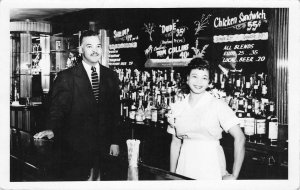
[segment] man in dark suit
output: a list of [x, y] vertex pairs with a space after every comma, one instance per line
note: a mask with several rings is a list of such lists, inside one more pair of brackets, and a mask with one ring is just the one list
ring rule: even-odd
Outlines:
[[120, 107], [118, 80], [116, 73], [98, 63], [101, 57], [101, 46], [98, 34], [90, 30], [82, 33], [80, 40], [79, 52], [82, 56], [82, 61], [76, 66], [65, 70], [58, 73], [53, 85], [53, 89], [51, 90], [48, 116], [46, 120], [46, 130], [40, 132], [34, 135], [36, 139], [47, 137], [50, 139], [55, 136], [59, 140], [62, 151], [61, 156], [62, 180], [100, 180], [99, 163], [101, 167], [101, 155], [109, 153], [114, 156], [118, 156], [119, 152], [119, 135], [118, 131], [119, 121], [119, 105]]

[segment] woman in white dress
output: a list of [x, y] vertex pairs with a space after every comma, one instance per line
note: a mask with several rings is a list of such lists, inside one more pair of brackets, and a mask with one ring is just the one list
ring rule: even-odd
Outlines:
[[[170, 171], [189, 177], [196, 179], [201, 179], [206, 180], [213, 179], [220, 180], [237, 179], [243, 162], [245, 151], [245, 138], [243, 133], [239, 126], [239, 121], [229, 106], [221, 100], [216, 98], [206, 91], [210, 83], [212, 74], [210, 74], [211, 70], [209, 63], [200, 58], [195, 58], [188, 64], [188, 70], [187, 83], [190, 89], [190, 93], [180, 102], [177, 102], [171, 106], [171, 113], [168, 119], [169, 123], [168, 132], [173, 135], [170, 150]], [[231, 134], [234, 139], [234, 162], [231, 175], [226, 170], [226, 165], [225, 156], [222, 148], [219, 143], [219, 139], [221, 139], [223, 130]]]

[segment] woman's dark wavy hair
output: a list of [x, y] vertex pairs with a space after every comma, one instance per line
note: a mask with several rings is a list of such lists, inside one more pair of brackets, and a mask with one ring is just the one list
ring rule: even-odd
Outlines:
[[186, 69], [186, 72], [187, 76], [190, 75], [190, 74], [193, 69], [204, 70], [208, 70], [209, 74], [209, 80], [212, 81], [214, 76], [214, 70], [212, 66], [208, 61], [201, 58], [200, 58], [196, 57], [198, 58], [193, 58], [188, 65]]
[[209, 79], [211, 83], [213, 81], [214, 73], [214, 69], [212, 65], [208, 61], [198, 57], [197, 58], [193, 58], [184, 70], [184, 75], [183, 80], [184, 80], [183, 84], [180, 88], [180, 89], [183, 93], [187, 94], [190, 92], [190, 88], [189, 87], [186, 83], [187, 75], [188, 77], [193, 69], [204, 70], [208, 70], [209, 74]]

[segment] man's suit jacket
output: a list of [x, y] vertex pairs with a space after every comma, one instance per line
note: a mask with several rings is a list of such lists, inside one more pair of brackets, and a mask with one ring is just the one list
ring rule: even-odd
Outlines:
[[46, 122], [46, 128], [54, 130], [54, 135], [61, 137], [63, 144], [74, 150], [83, 153], [87, 152], [104, 151], [108, 153], [107, 147], [111, 144], [119, 144], [119, 133], [118, 129], [120, 116], [119, 112], [120, 108], [119, 91], [119, 81], [115, 72], [101, 65], [100, 66], [100, 91], [99, 102], [97, 103], [94, 97], [90, 81], [82, 63], [80, 63], [76, 66], [58, 73], [50, 93], [50, 100], [48, 116]]

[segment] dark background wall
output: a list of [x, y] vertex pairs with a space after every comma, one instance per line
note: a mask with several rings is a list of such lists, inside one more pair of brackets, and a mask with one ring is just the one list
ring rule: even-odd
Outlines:
[[[102, 9], [87, 9], [66, 14], [49, 19], [53, 24], [53, 33], [63, 33], [64, 36], [72, 36], [75, 32], [89, 29], [89, 21], [94, 21], [97, 29], [106, 29], [110, 38], [110, 44], [126, 43], [137, 42], [137, 48], [120, 48], [117, 53], [126, 66], [132, 65], [133, 67], [142, 68], [148, 58], [155, 59], [180, 58], [191, 58], [195, 56], [195, 47], [201, 51], [205, 45], [209, 45], [206, 49], [205, 58], [211, 61], [215, 64], [222, 62], [222, 56], [226, 50], [225, 46], [229, 47], [232, 49], [245, 44], [253, 48], [247, 49], [235, 49], [239, 54], [238, 60], [240, 60], [238, 64], [250, 73], [257, 72], [266, 72], [267, 52], [268, 40], [233, 41], [229, 42], [215, 43], [213, 37], [219, 35], [223, 35], [246, 34], [268, 32], [268, 22], [270, 9], [262, 8], [163, 8], [108, 8]], [[240, 20], [240, 14], [247, 15], [253, 14], [265, 12], [265, 18], [252, 19], [234, 24], [229, 26], [215, 27], [214, 24], [216, 19], [221, 20], [233, 18]], [[123, 38], [123, 40], [113, 38], [115, 31], [121, 31], [129, 28], [128, 35], [132, 35], [133, 38], [137, 37], [139, 38], [129, 41]], [[154, 30], [151, 34], [152, 40], [146, 30], [145, 24], [152, 24]], [[163, 28], [169, 27], [172, 23], [176, 23], [176, 30], [167, 31], [163, 32]], [[151, 44], [152, 52], [148, 55], [144, 53]], [[173, 53], [168, 50], [174, 46], [179, 52]], [[162, 47], [163, 45], [165, 52], [161, 51], [159, 55], [156, 50]], [[259, 25], [253, 30], [251, 27], [254, 22]], [[246, 58], [239, 59], [241, 57], [253, 57], [249, 63]], [[187, 48], [187, 51], [180, 51], [180, 48]], [[203, 25], [200, 31], [198, 28], [202, 22]], [[174, 43], [165, 43], [170, 41]]]

